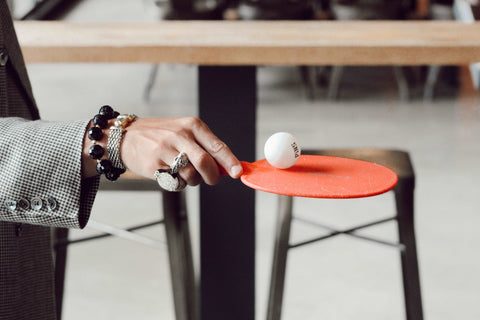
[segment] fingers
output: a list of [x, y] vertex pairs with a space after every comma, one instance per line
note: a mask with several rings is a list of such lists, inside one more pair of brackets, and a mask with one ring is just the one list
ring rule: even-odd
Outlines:
[[223, 142], [211, 132], [207, 125], [197, 118], [155, 119], [139, 118], [128, 127], [122, 143], [121, 156], [124, 163], [129, 169], [138, 174], [152, 177], [154, 171], [158, 169], [167, 169], [172, 166], [175, 158], [181, 152], [185, 153], [190, 162], [184, 167], [179, 169], [178, 174], [190, 185], [198, 185], [202, 179], [208, 184], [215, 184], [219, 182], [221, 176], [219, 166], [223, 167], [231, 177], [238, 178], [243, 170], [239, 161], [224, 142]]
[[[213, 185], [219, 182], [220, 178], [220, 174], [218, 166], [214, 159], [202, 148], [198, 147], [194, 147], [190, 149], [184, 148], [189, 160], [192, 169], [209, 185]], [[189, 178], [188, 174], [193, 175], [193, 172], [186, 170], [189, 168], [185, 168], [179, 171], [180, 176], [185, 179]]]
[[192, 179], [193, 182], [196, 177], [191, 169], [195, 169], [204, 181], [208, 184], [212, 185], [218, 183], [221, 177], [219, 166], [225, 169], [228, 174], [233, 178], [238, 178], [241, 174], [243, 169], [239, 161], [224, 142], [214, 135], [205, 123], [197, 118], [182, 118], [182, 127], [185, 131], [176, 132], [174, 139], [176, 148], [186, 153], [189, 160], [193, 167], [185, 168], [179, 171], [180, 176], [190, 183], [188, 179]]
[[238, 178], [243, 171], [240, 161], [235, 156], [227, 145], [216, 136], [212, 132], [205, 123], [198, 119], [194, 119], [194, 124], [192, 127], [192, 131], [198, 143], [215, 161], [218, 169], [218, 165], [225, 169], [228, 174], [233, 178]]

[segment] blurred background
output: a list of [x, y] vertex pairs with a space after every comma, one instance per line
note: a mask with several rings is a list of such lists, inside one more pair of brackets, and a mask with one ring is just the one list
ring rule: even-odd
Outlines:
[[[417, 242], [425, 319], [435, 320], [480, 319], [480, 258], [478, 254], [480, 243], [480, 124], [479, 65], [466, 66], [342, 67], [335, 66], [293, 67], [257, 67], [258, 90], [257, 159], [263, 158], [263, 143], [276, 131], [288, 131], [295, 135], [304, 149], [326, 148], [377, 147], [407, 150], [411, 155], [417, 179], [415, 207]], [[213, 19], [217, 20], [258, 19], [418, 20], [457, 19], [467, 22], [478, 17], [478, 3], [474, 1], [414, 1], [348, 0], [314, 1], [294, 0], [271, 2], [259, 0], [238, 1], [204, 0], [190, 1], [116, 0], [10, 0], [16, 20], [59, 20], [89, 22], [149, 22], [165, 19]], [[283, 319], [405, 319], [399, 253], [389, 248], [345, 237], [336, 238], [292, 251], [289, 256], [284, 306]], [[197, 67], [189, 65], [104, 64], [29, 64], [28, 69], [42, 118], [48, 120], [88, 119], [105, 103], [122, 112], [134, 113], [140, 116], [172, 117], [197, 115]], [[64, 319], [174, 319], [167, 250], [150, 248], [117, 237], [69, 246], [64, 312]], [[296, 202], [296, 209], [301, 215], [340, 228], [394, 214], [393, 194], [388, 193], [374, 198], [341, 201], [302, 199]], [[98, 194], [92, 215], [94, 220], [121, 227], [158, 217], [160, 210], [160, 195], [154, 192], [102, 192]], [[276, 196], [258, 192], [256, 207], [257, 230], [256, 311], [258, 320], [265, 317], [275, 223]], [[195, 258], [198, 263], [198, 188], [188, 188], [187, 195]], [[396, 225], [386, 224], [361, 233], [396, 241]], [[294, 224], [292, 237], [294, 241], [318, 235], [320, 231], [304, 225]], [[164, 240], [163, 226], [140, 231], [156, 239]], [[97, 233], [88, 228], [70, 233], [72, 238]]]

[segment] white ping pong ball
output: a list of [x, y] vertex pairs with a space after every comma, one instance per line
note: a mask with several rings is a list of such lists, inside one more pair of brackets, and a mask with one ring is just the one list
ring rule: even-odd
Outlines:
[[296, 163], [300, 156], [301, 152], [301, 148], [295, 137], [291, 134], [286, 132], [278, 132], [269, 137], [265, 144], [264, 149], [264, 153], [265, 157], [269, 164], [277, 168], [282, 169], [286, 169], [292, 166]]

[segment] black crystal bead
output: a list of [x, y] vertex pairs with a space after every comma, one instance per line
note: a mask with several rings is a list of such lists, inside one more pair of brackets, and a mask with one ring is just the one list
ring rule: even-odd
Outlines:
[[102, 139], [103, 135], [102, 129], [98, 127], [93, 127], [89, 129], [87, 134], [89, 139], [98, 141]]
[[92, 159], [100, 159], [105, 153], [105, 151], [102, 146], [95, 144], [91, 146], [89, 150], [89, 154]]
[[93, 124], [103, 129], [104, 129], [107, 127], [108, 123], [108, 119], [105, 115], [101, 114], [98, 114], [93, 117]]
[[117, 118], [120, 114], [119, 112], [115, 111], [113, 114], [113, 118]]
[[121, 169], [115, 167], [111, 167], [113, 168], [109, 171], [105, 172], [105, 176], [108, 180], [112, 181], [116, 181], [124, 171]]
[[100, 108], [99, 113], [104, 115], [108, 118], [106, 119], [110, 119], [114, 118], [114, 111], [112, 107], [108, 105], [105, 105]]
[[110, 160], [108, 160], [104, 159], [97, 163], [96, 169], [99, 174], [103, 174], [112, 170], [112, 168], [114, 168]]

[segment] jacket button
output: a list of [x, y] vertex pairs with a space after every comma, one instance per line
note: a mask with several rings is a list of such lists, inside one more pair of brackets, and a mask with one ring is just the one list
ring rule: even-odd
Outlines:
[[57, 201], [52, 197], [48, 197], [50, 198], [46, 199], [46, 205], [49, 212], [54, 211], [57, 207]]
[[17, 201], [13, 200], [6, 200], [4, 203], [5, 206], [8, 210], [13, 211], [17, 208]]
[[41, 210], [42, 206], [43, 206], [43, 202], [41, 198], [32, 198], [31, 201], [31, 206], [33, 210], [37, 211]]
[[25, 198], [21, 198], [18, 202], [17, 204], [19, 208], [20, 208], [24, 210], [28, 210], [30, 207], [30, 202], [26, 199]]

